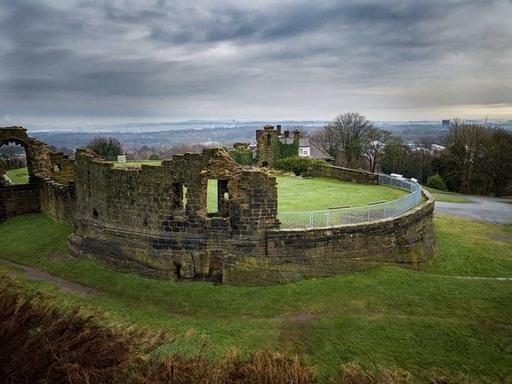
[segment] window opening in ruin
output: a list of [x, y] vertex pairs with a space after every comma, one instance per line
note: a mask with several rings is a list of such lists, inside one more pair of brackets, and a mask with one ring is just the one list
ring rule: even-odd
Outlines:
[[27, 156], [24, 146], [14, 143], [7, 143], [9, 144], [0, 145], [0, 185], [29, 184], [29, 177], [27, 165]]
[[175, 276], [177, 280], [181, 279], [181, 264], [179, 263], [174, 263], [175, 271]]
[[93, 210], [92, 216], [93, 214], [93, 218], [97, 219], [99, 216], [98, 211], [95, 207]]
[[219, 180], [213, 179], [208, 180], [207, 199], [207, 206], [208, 214], [214, 216], [218, 216], [225, 217], [229, 216], [229, 199], [230, 199], [228, 187], [228, 180], [220, 179]]
[[262, 163], [262, 167], [268, 167], [268, 162], [267, 161], [263, 161]]
[[172, 209], [175, 210], [179, 209], [183, 209], [184, 205], [184, 188], [183, 184], [179, 183], [173, 183], [172, 186], [172, 192], [171, 190], [172, 196], [171, 195], [172, 203]]
[[271, 135], [269, 134], [267, 134], [266, 139], [266, 145], [270, 147], [271, 145]]

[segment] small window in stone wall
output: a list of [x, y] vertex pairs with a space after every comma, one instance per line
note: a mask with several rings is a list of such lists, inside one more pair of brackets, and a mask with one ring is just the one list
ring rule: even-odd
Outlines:
[[93, 208], [93, 213], [92, 211], [93, 218], [97, 219], [99, 216], [98, 210], [95, 208]]
[[211, 179], [208, 180], [207, 199], [207, 210], [209, 215], [214, 216], [218, 216], [225, 217], [229, 216], [229, 199], [228, 180], [219, 180]]
[[172, 202], [172, 209], [175, 210], [183, 209], [184, 205], [184, 188], [183, 184], [179, 183], [173, 183], [172, 186], [171, 196]]

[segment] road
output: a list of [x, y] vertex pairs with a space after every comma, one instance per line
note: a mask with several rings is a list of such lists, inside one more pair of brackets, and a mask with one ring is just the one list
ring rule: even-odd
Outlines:
[[471, 203], [455, 203], [435, 201], [435, 211], [441, 213], [478, 219], [496, 223], [512, 223], [512, 202], [502, 199], [489, 197], [475, 196], [469, 196], [463, 195], [472, 201]]

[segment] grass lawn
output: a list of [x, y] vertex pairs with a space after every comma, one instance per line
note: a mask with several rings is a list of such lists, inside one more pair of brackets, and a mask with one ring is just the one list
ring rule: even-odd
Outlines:
[[14, 184], [24, 184], [28, 183], [28, 171], [26, 167], [22, 168], [9, 170], [6, 173], [13, 183]]
[[433, 188], [423, 187], [428, 190], [436, 200], [441, 202], [462, 203], [472, 203], [473, 201], [465, 195], [463, 194], [458, 194], [458, 193], [439, 190]]
[[156, 166], [160, 166], [162, 162], [162, 160], [140, 160], [138, 161], [128, 161], [124, 163], [114, 162], [113, 163], [116, 168], [136, 167], [140, 167], [142, 165]]
[[101, 308], [107, 310], [112, 319], [120, 319], [157, 329], [169, 329], [177, 336], [177, 343], [162, 348], [162, 353], [180, 352], [186, 355], [200, 354], [213, 359], [234, 348], [244, 353], [265, 347], [298, 354], [315, 367], [324, 379], [334, 375], [341, 363], [356, 361], [365, 366], [401, 367], [419, 375], [433, 368], [463, 373], [474, 378], [485, 378], [494, 381], [512, 373], [512, 281], [458, 279], [439, 275], [512, 276], [512, 226], [491, 224], [446, 216], [436, 216], [435, 223], [439, 244], [439, 255], [423, 274], [396, 267], [382, 267], [367, 272], [266, 287], [233, 287], [200, 282], [159, 281], [116, 272], [88, 259], [68, 259], [61, 256], [66, 253], [65, 238], [71, 229], [66, 224], [57, 224], [42, 214], [31, 214], [10, 219], [0, 225], [1, 259], [39, 267], [54, 275], [98, 289], [98, 294], [83, 297], [60, 293], [50, 283], [26, 282], [33, 286], [53, 293], [62, 305], [80, 304], [87, 308]]

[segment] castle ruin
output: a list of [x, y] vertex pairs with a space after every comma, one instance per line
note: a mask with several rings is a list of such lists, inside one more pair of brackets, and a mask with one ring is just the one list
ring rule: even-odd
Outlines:
[[[371, 268], [379, 265], [396, 264], [413, 267], [429, 260], [434, 254], [435, 239], [432, 222], [434, 202], [428, 192], [423, 191], [424, 199], [418, 206], [396, 217], [357, 224], [340, 225], [318, 228], [281, 228], [277, 213], [278, 203], [276, 179], [265, 169], [239, 166], [222, 148], [205, 149], [202, 153], [187, 153], [162, 162], [161, 166], [143, 166], [139, 168], [114, 168], [112, 163], [103, 161], [90, 149], [78, 149], [74, 161], [59, 153], [52, 152], [47, 145], [29, 137], [22, 127], [0, 128], [0, 145], [15, 142], [25, 147], [30, 178], [27, 185], [0, 185], [0, 219], [25, 213], [42, 211], [55, 219], [72, 224], [73, 232], [68, 241], [72, 254], [93, 257], [117, 269], [152, 277], [168, 279], [198, 279], [242, 285], [251, 285], [293, 281], [308, 277], [327, 276]], [[315, 170], [315, 175], [362, 183], [376, 183], [377, 174], [324, 165]], [[217, 212], [208, 214], [206, 205], [208, 181], [214, 179], [217, 184]]]

